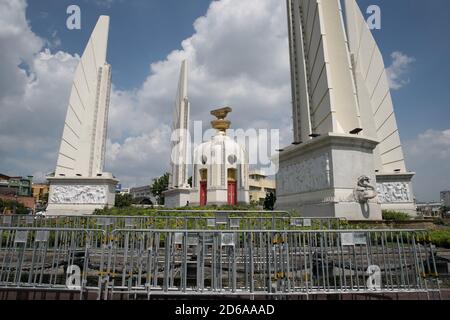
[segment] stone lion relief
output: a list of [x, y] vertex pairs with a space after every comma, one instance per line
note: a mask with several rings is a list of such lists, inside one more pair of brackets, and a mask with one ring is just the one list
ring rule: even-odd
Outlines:
[[281, 168], [280, 169], [277, 180], [279, 185], [280, 194], [301, 193], [325, 189], [330, 187], [330, 170], [329, 159], [327, 155], [323, 155], [317, 158], [313, 158]]
[[54, 186], [52, 192], [51, 191], [50, 203], [57, 204], [102, 204], [106, 203], [107, 199], [107, 193], [106, 186], [97, 186], [75, 185], [68, 185], [66, 186]]
[[391, 182], [387, 183], [377, 183], [377, 189], [379, 196], [380, 202], [385, 203], [411, 202], [410, 193], [408, 183], [398, 182]]
[[370, 178], [366, 176], [362, 176], [358, 178], [357, 183], [357, 187], [356, 187], [354, 192], [355, 198], [358, 202], [363, 203], [367, 203], [370, 199], [374, 199], [377, 195], [377, 191], [376, 193], [375, 188], [370, 183]]

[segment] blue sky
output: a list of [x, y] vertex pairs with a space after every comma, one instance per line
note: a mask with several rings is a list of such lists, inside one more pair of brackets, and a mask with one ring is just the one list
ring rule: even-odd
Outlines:
[[[42, 0], [29, 2], [27, 16], [35, 33], [44, 38], [51, 39], [55, 32], [62, 44], [56, 48], [67, 52], [81, 54], [84, 46], [99, 15], [103, 14], [111, 16], [109, 48], [109, 61], [114, 67], [114, 85], [119, 89], [127, 90], [139, 87], [148, 75], [150, 63], [162, 60], [173, 50], [181, 47], [181, 42], [194, 33], [193, 23], [195, 19], [205, 14], [211, 1], [207, 0], [192, 0], [188, 1], [172, 0], [149, 0], [108, 1], [102, 5], [101, 1]], [[450, 31], [450, 2], [446, 0], [433, 0], [425, 2], [421, 0], [358, 0], [359, 7], [366, 8], [370, 5], [379, 5], [382, 11], [382, 29], [373, 31], [387, 62], [391, 53], [399, 50], [415, 58], [416, 62], [408, 72], [409, 84], [400, 90], [392, 91], [402, 139], [411, 139], [430, 127], [440, 130], [448, 129], [450, 90], [450, 41], [444, 38], [444, 30]], [[65, 10], [71, 4], [78, 4], [82, 11], [82, 30], [68, 30], [65, 25], [67, 17]]]
[[[114, 67], [114, 84], [120, 89], [130, 89], [139, 86], [148, 75], [150, 62], [162, 60], [173, 50], [181, 47], [181, 42], [193, 34], [193, 23], [195, 19], [205, 14], [211, 0], [192, 0], [188, 1], [172, 0], [142, 0], [112, 1], [102, 5], [100, 1], [46, 0], [29, 1], [27, 13], [27, 17], [30, 21], [33, 31], [44, 38], [51, 38], [55, 31], [62, 44], [57, 48], [68, 52], [81, 54], [99, 15], [107, 15], [111, 16], [108, 60]], [[67, 30], [66, 25], [66, 8], [73, 3], [80, 7], [82, 15], [82, 30]]]
[[[231, 104], [236, 111], [231, 115], [234, 127], [280, 128], [283, 143], [289, 144], [291, 137], [290, 89], [285, 0], [188, 0], [70, 0], [0, 0], [0, 22], [0, 26], [16, 26], [0, 33], [0, 108], [3, 116], [0, 120], [0, 172], [25, 175], [32, 174], [41, 178], [54, 169], [59, 138], [61, 134], [73, 72], [77, 62], [76, 54], [81, 54], [99, 15], [104, 14], [111, 16], [108, 55], [108, 61], [113, 67], [113, 89], [110, 113], [107, 168], [127, 186], [144, 185], [167, 169], [168, 142], [180, 61], [187, 57], [192, 63], [190, 78], [190, 95], [193, 119], [209, 121], [209, 110], [217, 105]], [[382, 29], [373, 31], [388, 66], [398, 77], [400, 85], [392, 94], [408, 168], [417, 172], [414, 187], [419, 201], [439, 200], [439, 191], [450, 188], [450, 58], [450, 0], [357, 0], [363, 11], [370, 5], [379, 5], [382, 13]], [[82, 15], [81, 31], [66, 29], [66, 8], [72, 4], [80, 5]], [[29, 65], [30, 75], [24, 75], [18, 66], [22, 61]], [[395, 61], [391, 55], [396, 51], [402, 59]]]
[[450, 2], [445, 0], [433, 0], [429, 1], [413, 0], [393, 0], [388, 1], [364, 0], [357, 3], [363, 8], [376, 3], [382, 10], [382, 29], [373, 32], [386, 61], [389, 61], [389, 53], [399, 50], [413, 57], [416, 61], [408, 72], [409, 84], [400, 90], [396, 90], [392, 92], [402, 140], [408, 140], [413, 138], [418, 134], [430, 128], [441, 130], [449, 129], [450, 109], [450, 62], [448, 58], [450, 53], [450, 42], [446, 36], [450, 30]]

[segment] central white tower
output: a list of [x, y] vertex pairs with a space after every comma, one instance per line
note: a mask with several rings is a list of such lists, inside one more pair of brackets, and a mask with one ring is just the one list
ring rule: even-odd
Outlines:
[[165, 204], [166, 208], [175, 208], [185, 206], [189, 203], [191, 187], [188, 183], [187, 171], [188, 159], [190, 159], [189, 119], [190, 113], [190, 105], [188, 97], [188, 61], [184, 60], [181, 66], [180, 76], [176, 98], [175, 109], [173, 120], [172, 135], [171, 139], [172, 143], [171, 160], [171, 173], [169, 181], [169, 190], [164, 192]]
[[187, 166], [189, 139], [189, 126], [190, 104], [188, 98], [188, 64], [186, 59], [182, 63], [178, 88], [176, 102], [172, 131], [172, 158], [171, 160], [172, 172], [169, 183], [169, 188], [189, 188], [187, 173]]

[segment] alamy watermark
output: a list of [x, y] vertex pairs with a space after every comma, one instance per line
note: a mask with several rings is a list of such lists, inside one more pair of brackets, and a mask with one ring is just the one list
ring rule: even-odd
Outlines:
[[371, 5], [367, 8], [366, 13], [370, 15], [369, 16], [366, 21], [368, 26], [370, 30], [380, 30], [381, 28], [381, 9], [379, 6], [375, 5]]
[[381, 288], [382, 284], [381, 275], [381, 270], [379, 266], [375, 265], [370, 265], [367, 270], [366, 274], [369, 276], [367, 280], [367, 288], [370, 290], [375, 291], [379, 291], [383, 288]]
[[75, 265], [71, 265], [67, 267], [66, 275], [67, 273], [66, 285], [68, 289], [75, 290], [81, 290], [81, 270], [79, 266]]
[[66, 25], [67, 29], [72, 30], [80, 30], [81, 28], [81, 10], [79, 6], [77, 5], [71, 5], [67, 7], [66, 13], [69, 15], [66, 21]]
[[[72, 30], [81, 30], [81, 8], [77, 5], [69, 5], [66, 10], [67, 15], [69, 15], [66, 22], [67, 29]], [[381, 30], [381, 8], [377, 5], [370, 5], [367, 9], [365, 13], [369, 15], [366, 21], [368, 26], [370, 30]]]
[[[193, 134], [186, 130], [182, 129], [173, 130], [171, 137], [172, 145], [171, 159], [173, 164], [178, 165], [220, 165], [228, 163], [232, 165], [247, 164], [258, 167], [268, 175], [274, 175], [278, 172], [279, 164], [280, 133], [278, 129], [228, 129], [225, 134], [231, 139], [221, 138], [221, 134], [217, 135], [217, 129], [209, 129], [203, 132], [203, 125], [202, 121], [194, 121]], [[211, 143], [205, 144], [208, 140]]]

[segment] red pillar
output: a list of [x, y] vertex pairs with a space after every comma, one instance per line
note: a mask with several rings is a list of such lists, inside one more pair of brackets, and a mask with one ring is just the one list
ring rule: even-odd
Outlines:
[[206, 206], [207, 202], [207, 182], [205, 181], [201, 181], [200, 184], [200, 205], [202, 206]]

